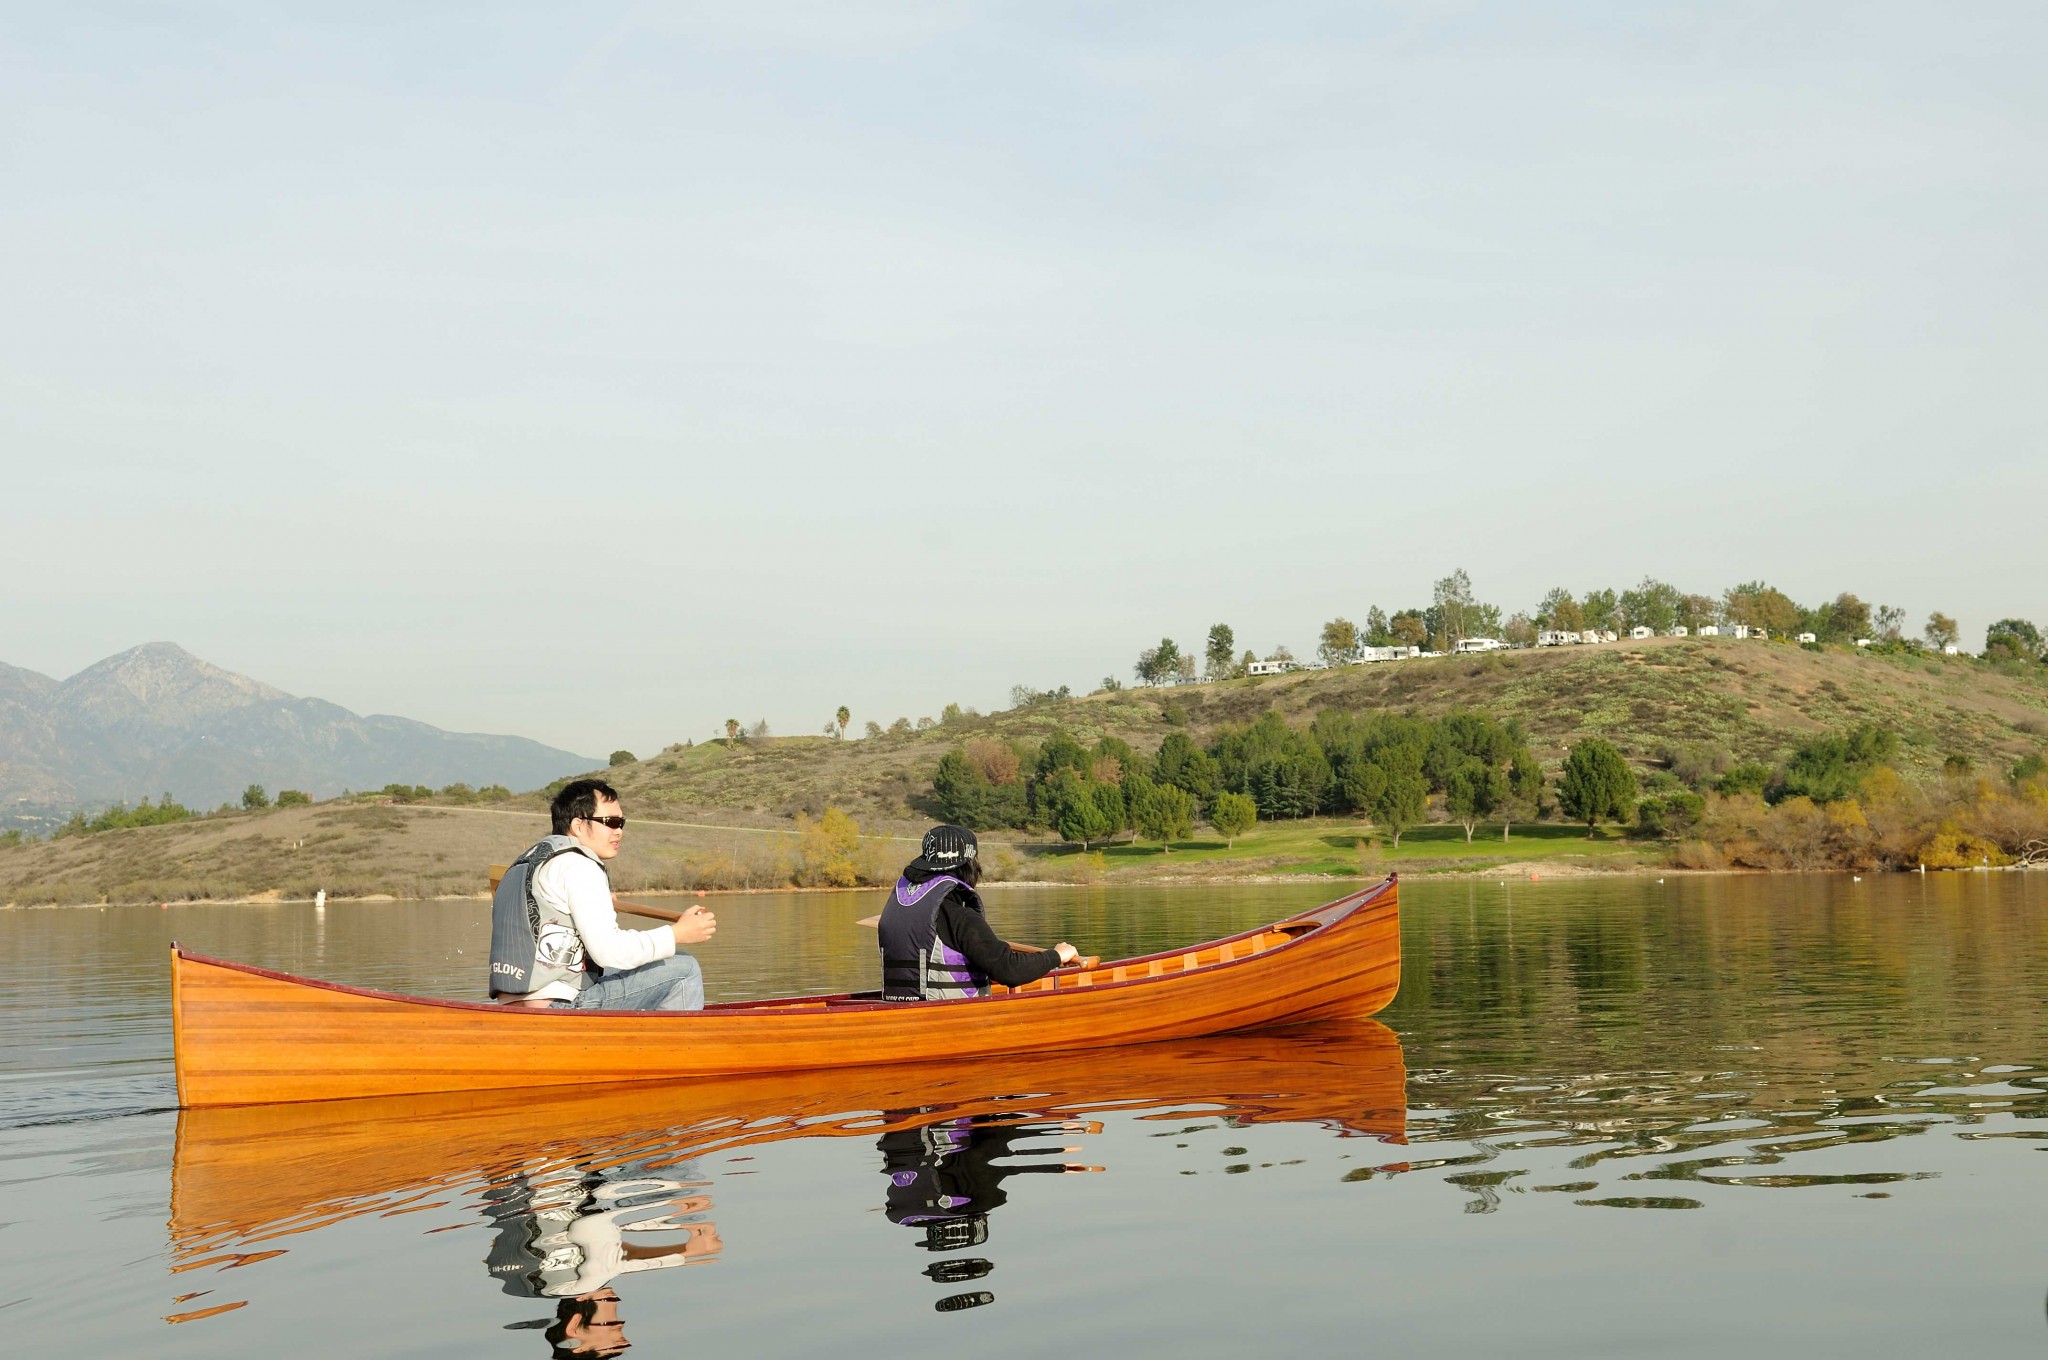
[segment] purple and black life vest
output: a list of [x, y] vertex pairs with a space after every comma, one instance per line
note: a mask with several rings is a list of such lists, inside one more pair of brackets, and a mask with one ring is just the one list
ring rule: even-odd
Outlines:
[[991, 979], [971, 965], [966, 956], [941, 941], [937, 927], [937, 912], [951, 890], [959, 889], [967, 906], [978, 913], [984, 909], [977, 893], [964, 881], [944, 874], [915, 885], [900, 877], [881, 916], [878, 929], [883, 966], [882, 996], [889, 1000], [938, 1000], [986, 995]]

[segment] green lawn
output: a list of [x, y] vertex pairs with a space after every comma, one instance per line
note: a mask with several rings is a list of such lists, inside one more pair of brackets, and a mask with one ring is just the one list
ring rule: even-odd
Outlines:
[[[1123, 841], [1093, 847], [1111, 873], [1152, 871], [1169, 867], [1180, 870], [1204, 865], [1262, 873], [1355, 874], [1393, 869], [1475, 869], [1508, 862], [1581, 860], [1616, 865], [1663, 858], [1659, 844], [1626, 840], [1616, 828], [1604, 828], [1590, 839], [1584, 827], [1542, 824], [1514, 828], [1504, 844], [1498, 827], [1479, 829], [1468, 845], [1461, 826], [1428, 824], [1405, 832], [1396, 851], [1383, 833], [1344, 819], [1318, 818], [1261, 824], [1229, 846], [1215, 837], [1175, 842], [1167, 854], [1155, 843], [1137, 844]], [[1059, 846], [1042, 851], [1044, 858], [1055, 860], [1082, 854], [1078, 846]]]

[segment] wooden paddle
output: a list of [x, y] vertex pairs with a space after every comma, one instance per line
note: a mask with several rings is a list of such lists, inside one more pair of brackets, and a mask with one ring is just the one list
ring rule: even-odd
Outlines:
[[[630, 915], [673, 923], [684, 919], [685, 913], [644, 904], [621, 901], [614, 895], [614, 910], [620, 914]], [[509, 867], [505, 865], [491, 865], [489, 873], [490, 888], [494, 893]]]

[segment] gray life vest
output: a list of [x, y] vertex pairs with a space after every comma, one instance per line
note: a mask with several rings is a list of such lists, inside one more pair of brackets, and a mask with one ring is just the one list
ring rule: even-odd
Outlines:
[[941, 1000], [986, 995], [991, 980], [938, 936], [937, 912], [952, 890], [957, 889], [968, 907], [979, 914], [983, 910], [980, 898], [970, 884], [948, 875], [937, 875], [916, 886], [901, 877], [880, 919], [878, 932], [883, 964], [883, 995], [886, 1000]]
[[551, 984], [563, 983], [579, 993], [589, 980], [585, 949], [571, 917], [565, 911], [538, 901], [532, 883], [542, 867], [560, 853], [582, 853], [604, 870], [604, 862], [567, 835], [549, 835], [528, 849], [513, 862], [501, 881], [493, 897], [489, 987], [491, 997], [529, 994]]

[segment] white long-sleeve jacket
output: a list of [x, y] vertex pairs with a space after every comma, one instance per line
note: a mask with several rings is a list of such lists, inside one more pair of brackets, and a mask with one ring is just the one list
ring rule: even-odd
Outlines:
[[[533, 878], [535, 898], [570, 915], [588, 957], [606, 971], [623, 971], [675, 955], [675, 936], [666, 926], [647, 930], [625, 930], [618, 927], [608, 878], [601, 867], [583, 854], [559, 854], [549, 860]], [[532, 995], [549, 999], [573, 999], [576, 991], [564, 982], [541, 988]]]

